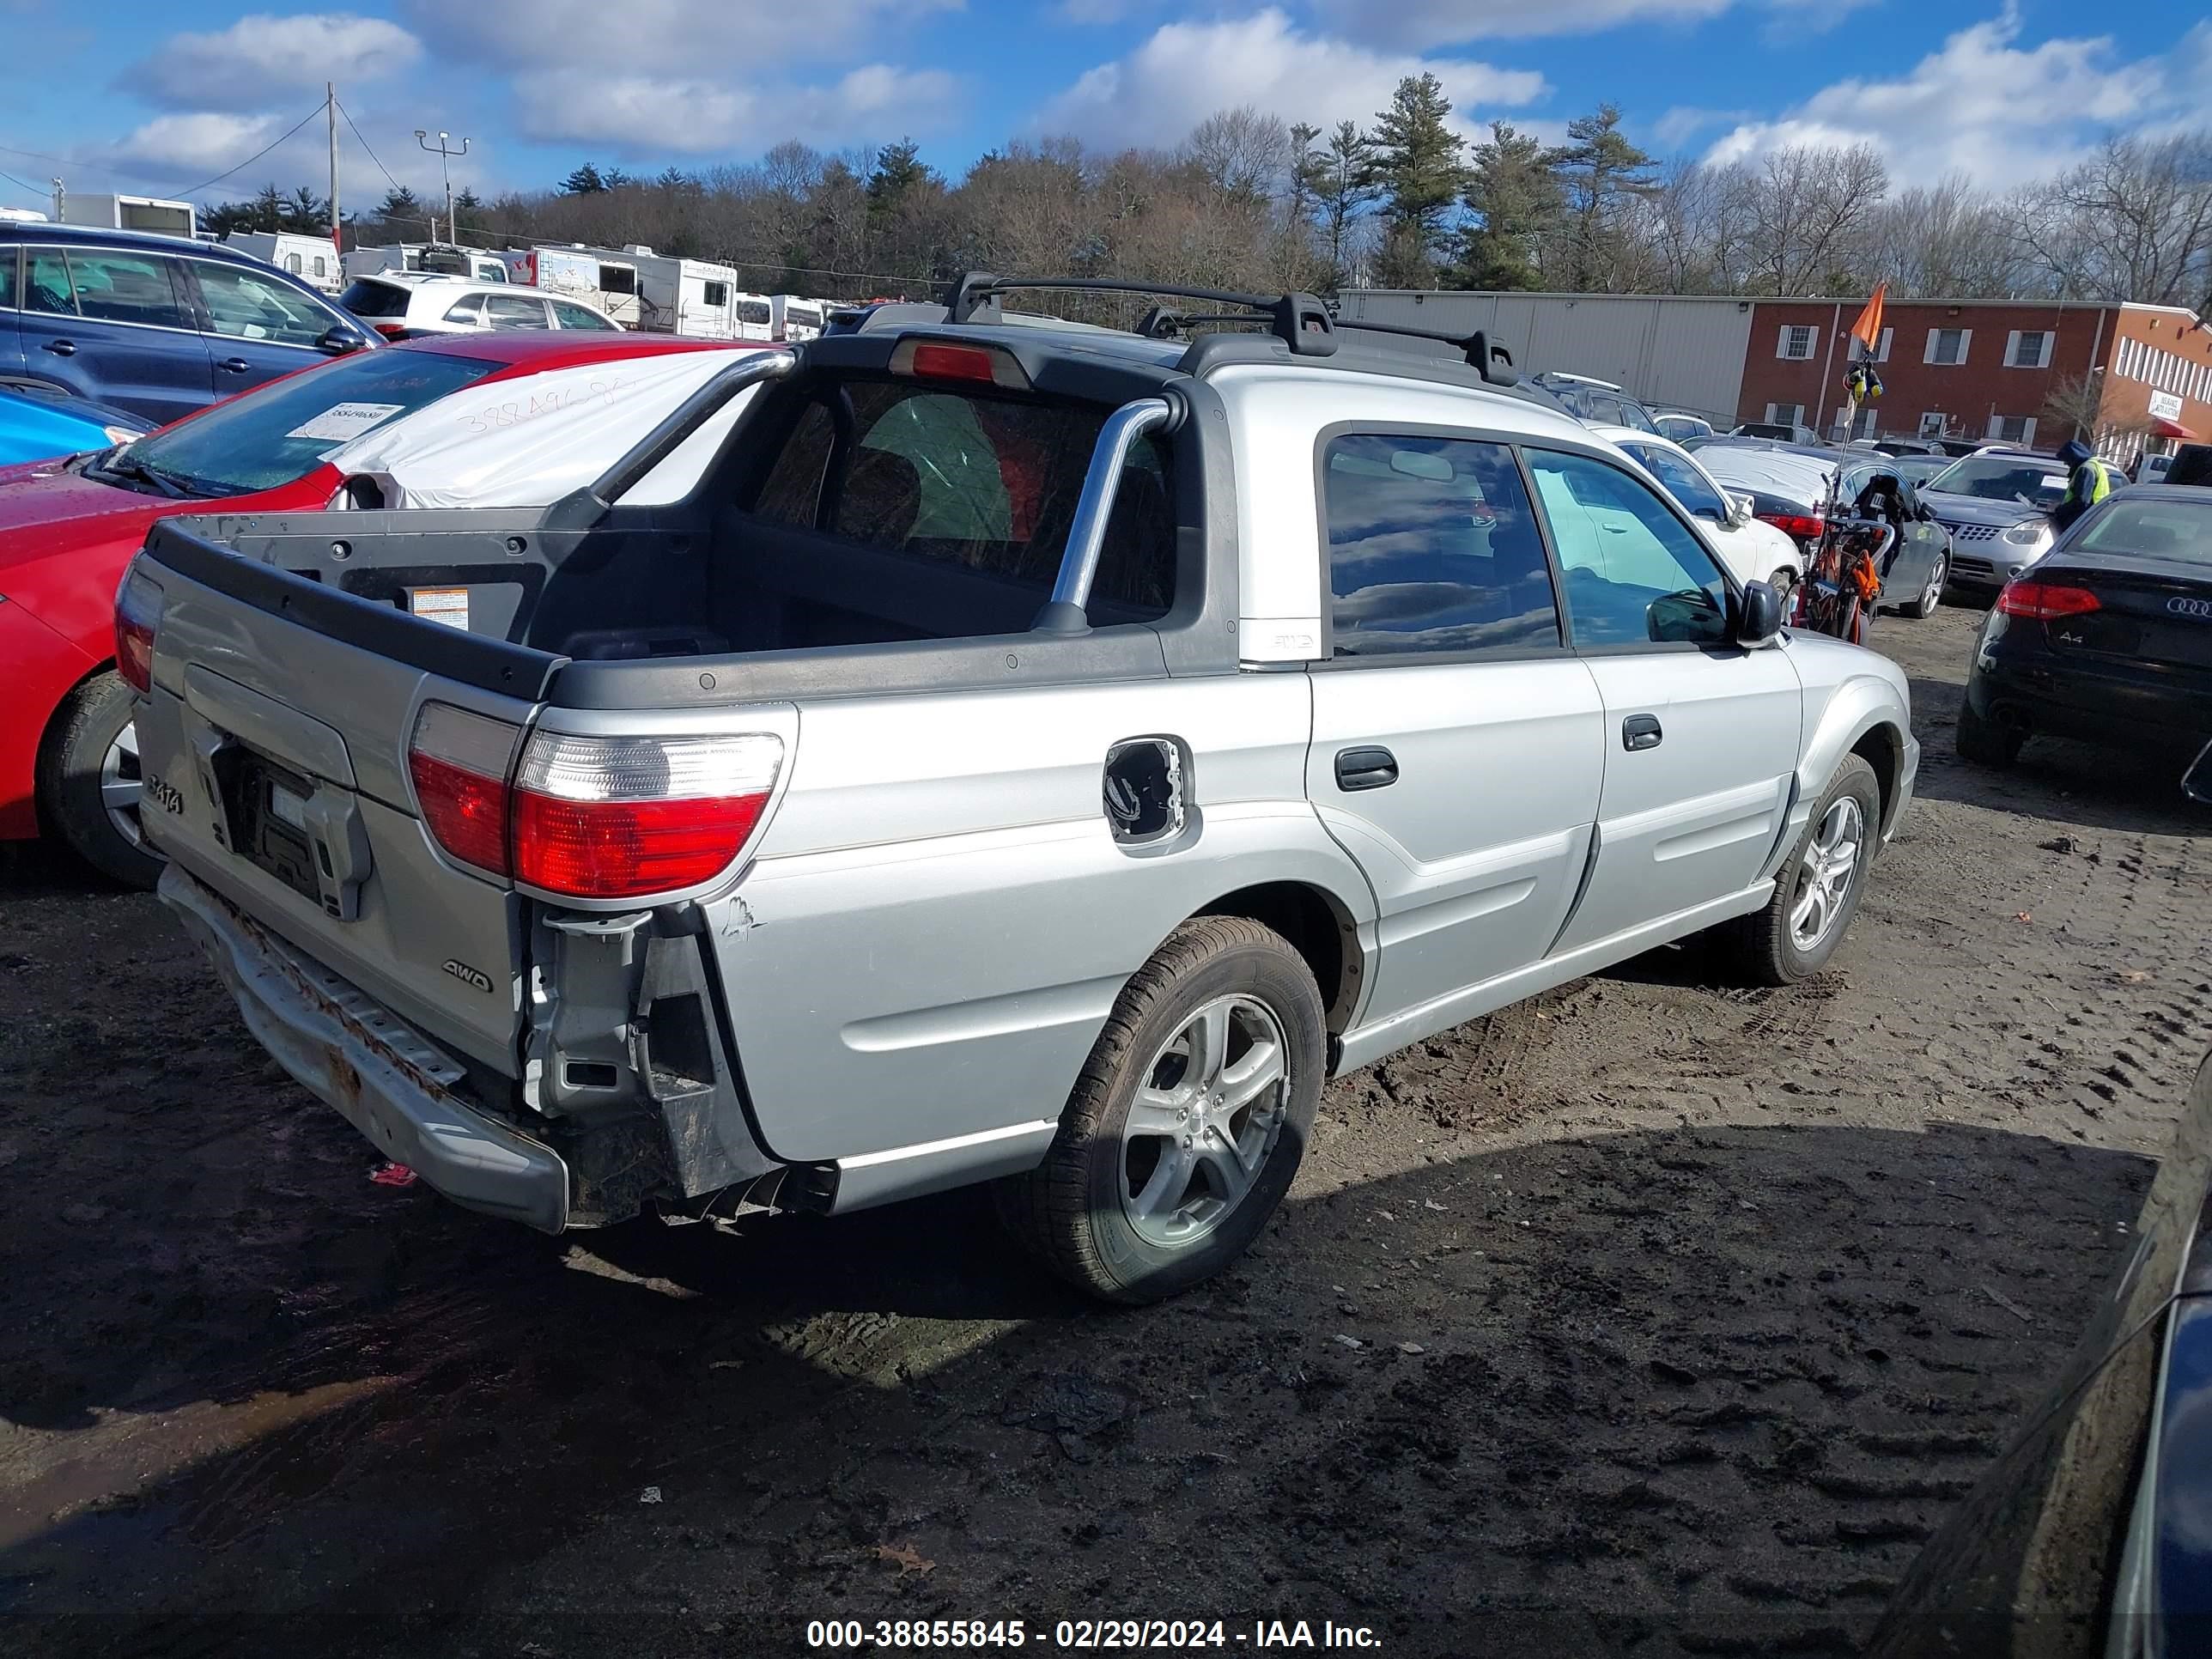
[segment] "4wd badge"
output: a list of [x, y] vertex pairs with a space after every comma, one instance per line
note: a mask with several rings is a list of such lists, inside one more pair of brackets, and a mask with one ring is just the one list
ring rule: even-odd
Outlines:
[[485, 993], [491, 993], [495, 988], [491, 978], [481, 970], [453, 959], [448, 959], [441, 965], [446, 973], [470, 987]]

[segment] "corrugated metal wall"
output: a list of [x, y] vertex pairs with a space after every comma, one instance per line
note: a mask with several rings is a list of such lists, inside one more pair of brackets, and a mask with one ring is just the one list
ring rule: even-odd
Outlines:
[[1481, 329], [1511, 352], [1516, 366], [1528, 373], [1558, 369], [1617, 382], [1648, 404], [1699, 411], [1725, 428], [1735, 421], [1753, 316], [1749, 301], [1678, 297], [1350, 290], [1342, 295], [1341, 320], [1352, 325], [1364, 318], [1464, 334]]

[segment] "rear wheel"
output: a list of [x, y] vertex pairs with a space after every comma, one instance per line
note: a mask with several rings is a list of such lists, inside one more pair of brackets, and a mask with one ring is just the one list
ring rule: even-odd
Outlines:
[[1281, 936], [1244, 917], [1199, 917], [1182, 925], [1124, 989], [1068, 1101], [1053, 1147], [1038, 1170], [1000, 1183], [998, 1194], [1003, 1215], [1054, 1273], [1099, 1297], [1131, 1304], [1158, 1300], [1212, 1276], [1240, 1255], [1271, 1215], [1295, 1175], [1311, 1128], [1325, 1067], [1324, 1005], [1308, 964]]
[[135, 699], [131, 688], [111, 670], [95, 675], [78, 687], [61, 706], [40, 758], [36, 785], [40, 810], [49, 826], [86, 862], [124, 884], [149, 890], [157, 883], [164, 862], [145, 842], [141, 820], [142, 776], [134, 723]]
[[1956, 726], [1954, 745], [1960, 757], [1972, 763], [1996, 768], [2009, 767], [2016, 761], [2026, 734], [1983, 718], [1968, 702], [1962, 705]]
[[1760, 910], [1713, 930], [1713, 941], [1741, 979], [1754, 985], [1779, 986], [1806, 979], [1820, 969], [1838, 948], [1856, 909], [1880, 836], [1881, 800], [1879, 781], [1867, 760], [1854, 753], [1844, 757], [1814, 808], [1810, 821], [1778, 875], [1772, 896]]

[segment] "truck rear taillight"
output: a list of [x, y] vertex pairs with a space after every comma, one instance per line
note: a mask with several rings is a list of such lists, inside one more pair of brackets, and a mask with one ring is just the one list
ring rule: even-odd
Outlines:
[[115, 610], [117, 673], [141, 695], [150, 695], [155, 641], [165, 599], [163, 589], [133, 561], [118, 591]]
[[759, 825], [781, 769], [784, 744], [773, 734], [586, 737], [540, 730], [526, 744], [514, 778], [511, 838], [516, 880], [546, 891], [586, 898], [628, 898], [678, 890], [710, 880], [733, 865]]
[[507, 848], [510, 777], [520, 727], [439, 702], [428, 702], [418, 715], [410, 747], [409, 767], [425, 825], [440, 846], [457, 860], [502, 876], [512, 873]]

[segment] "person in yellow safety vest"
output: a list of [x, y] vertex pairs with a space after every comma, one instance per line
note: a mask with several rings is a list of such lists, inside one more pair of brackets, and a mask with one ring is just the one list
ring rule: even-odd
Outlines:
[[2063, 534], [2077, 519], [2111, 493], [2114, 482], [2112, 469], [2098, 459], [2088, 445], [2075, 438], [2060, 448], [2057, 457], [2069, 467], [2068, 486], [2063, 498], [2050, 514], [2055, 531]]

